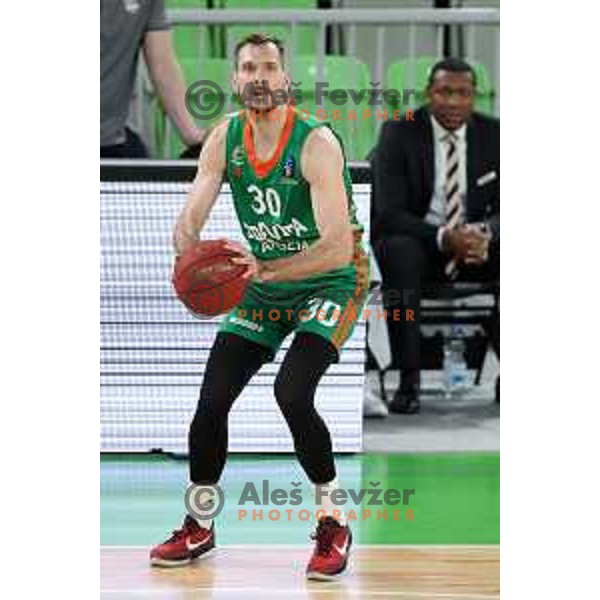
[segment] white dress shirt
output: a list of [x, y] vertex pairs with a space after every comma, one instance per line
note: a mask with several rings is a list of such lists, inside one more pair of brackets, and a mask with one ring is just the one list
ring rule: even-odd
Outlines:
[[[437, 121], [433, 115], [430, 115], [433, 130], [435, 167], [434, 172], [434, 188], [429, 210], [425, 218], [425, 222], [438, 226], [437, 239], [438, 248], [441, 248], [442, 235], [446, 219], [446, 196], [445, 191], [446, 169], [446, 157], [448, 149], [448, 142], [443, 140], [449, 131], [443, 128]], [[459, 162], [458, 171], [459, 193], [463, 207], [465, 207], [467, 186], [466, 161], [466, 123], [453, 132], [457, 139], [456, 144]]]

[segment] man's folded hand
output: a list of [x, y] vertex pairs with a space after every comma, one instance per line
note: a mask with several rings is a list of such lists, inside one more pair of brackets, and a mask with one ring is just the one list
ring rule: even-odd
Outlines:
[[487, 260], [489, 247], [490, 235], [488, 229], [478, 224], [468, 224], [455, 228], [445, 230], [442, 236], [442, 248], [443, 252], [451, 256], [458, 262], [463, 262], [467, 264], [482, 264]]

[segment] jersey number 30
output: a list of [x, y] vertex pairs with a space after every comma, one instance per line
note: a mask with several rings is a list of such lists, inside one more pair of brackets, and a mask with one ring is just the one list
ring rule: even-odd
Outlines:
[[281, 200], [279, 195], [275, 189], [271, 188], [266, 188], [264, 191], [254, 184], [247, 187], [247, 191], [253, 195], [252, 208], [257, 215], [262, 215], [268, 212], [271, 216], [276, 218], [281, 216]]

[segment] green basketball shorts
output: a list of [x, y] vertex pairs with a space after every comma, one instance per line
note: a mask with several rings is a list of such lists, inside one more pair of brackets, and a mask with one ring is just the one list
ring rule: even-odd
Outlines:
[[367, 255], [361, 254], [348, 266], [301, 281], [280, 283], [252, 283], [248, 288], [240, 304], [227, 315], [221, 325], [219, 332], [233, 333], [267, 347], [275, 353], [289, 334], [293, 332], [310, 332], [324, 337], [339, 350], [352, 333], [366, 299], [369, 282], [369, 265]]

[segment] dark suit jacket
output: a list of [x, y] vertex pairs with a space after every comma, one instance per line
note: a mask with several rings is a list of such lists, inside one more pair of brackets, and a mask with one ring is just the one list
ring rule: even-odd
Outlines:
[[[373, 187], [371, 210], [371, 229], [373, 242], [385, 237], [400, 234], [416, 236], [437, 250], [436, 235], [438, 228], [423, 221], [429, 209], [434, 187], [434, 173], [435, 165], [433, 131], [428, 110], [424, 107], [415, 111], [413, 121], [387, 121], [383, 124], [377, 145], [372, 155]], [[466, 222], [487, 221], [492, 230], [492, 243], [499, 243], [500, 231], [500, 179], [499, 120], [473, 112], [467, 126], [467, 173]], [[487, 174], [488, 181], [480, 179]], [[494, 180], [490, 173], [496, 171]]]

